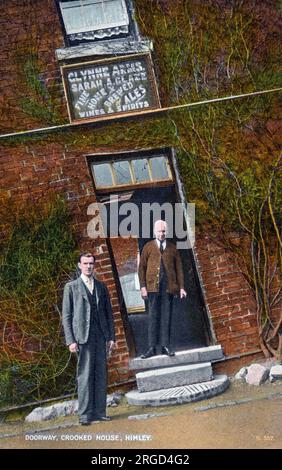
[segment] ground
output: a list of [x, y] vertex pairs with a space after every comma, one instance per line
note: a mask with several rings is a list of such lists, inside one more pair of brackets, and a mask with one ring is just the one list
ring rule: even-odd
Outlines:
[[[119, 449], [195, 449], [199, 448], [208, 449], [282, 449], [282, 382], [268, 383], [261, 386], [251, 386], [241, 381], [232, 381], [230, 387], [225, 393], [211, 399], [189, 404], [161, 407], [140, 407], [128, 406], [124, 398], [118, 407], [108, 409], [108, 413], [112, 418], [112, 422], [97, 423], [87, 427], [78, 426], [78, 417], [72, 416], [39, 423], [27, 423], [14, 419], [13, 416], [7, 417], [0, 427], [0, 448], [5, 449], [25, 448], [29, 449], [58, 448]], [[134, 415], [142, 415], [156, 412], [159, 416], [138, 420], [128, 418]]]

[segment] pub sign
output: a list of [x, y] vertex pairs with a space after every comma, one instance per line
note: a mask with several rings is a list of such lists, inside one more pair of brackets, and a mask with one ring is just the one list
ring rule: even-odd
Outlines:
[[64, 66], [61, 67], [65, 90], [67, 97], [69, 115], [71, 121], [79, 121], [106, 118], [111, 115], [119, 115], [131, 113], [135, 113], [139, 111], [159, 108], [160, 106], [153, 68], [151, 58], [149, 54], [134, 55]]

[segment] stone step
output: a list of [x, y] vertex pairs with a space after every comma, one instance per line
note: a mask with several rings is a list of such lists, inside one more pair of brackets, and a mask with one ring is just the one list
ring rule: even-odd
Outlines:
[[137, 387], [139, 392], [145, 392], [181, 386], [208, 381], [213, 378], [213, 374], [211, 364], [210, 362], [207, 363], [195, 364], [167, 367], [168, 368], [155, 369], [143, 372], [140, 372], [136, 374]]
[[129, 369], [134, 370], [140, 370], [157, 368], [169, 366], [176, 366], [182, 364], [187, 364], [207, 362], [213, 362], [219, 360], [223, 358], [223, 354], [222, 350], [221, 345], [212, 346], [187, 350], [176, 352], [175, 356], [170, 357], [163, 355], [159, 355], [146, 359], [142, 359], [139, 357], [129, 360]]
[[216, 375], [213, 380], [196, 384], [170, 388], [159, 390], [141, 393], [137, 390], [133, 390], [125, 394], [128, 404], [140, 406], [162, 406], [180, 404], [192, 402], [210, 398], [224, 392], [228, 387], [230, 382], [226, 375]]

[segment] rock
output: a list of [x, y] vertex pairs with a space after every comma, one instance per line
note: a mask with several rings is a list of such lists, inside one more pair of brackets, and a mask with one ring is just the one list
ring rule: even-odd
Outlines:
[[120, 402], [122, 397], [122, 393], [116, 392], [112, 394], [107, 396], [107, 407], [116, 407], [118, 406]]
[[245, 378], [247, 383], [251, 385], [260, 385], [266, 381], [269, 375], [269, 370], [263, 366], [259, 364], [253, 364], [247, 368], [247, 374]]
[[130, 420], [144, 420], [149, 419], [154, 417], [158, 417], [167, 416], [167, 413], [148, 413], [146, 414], [136, 415], [132, 415], [127, 418]]
[[282, 365], [274, 365], [276, 366], [272, 366], [270, 370], [270, 376], [269, 378], [271, 382], [273, 382], [277, 380], [282, 380]]
[[[50, 405], [52, 406], [41, 407], [35, 408], [30, 414], [26, 416], [25, 421], [32, 422], [45, 421], [60, 417], [76, 414], [78, 407], [78, 400], [70, 400]], [[107, 396], [107, 407], [115, 407], [119, 405], [123, 393], [115, 393]]]
[[28, 422], [33, 422], [44, 421], [67, 415], [75, 414], [77, 411], [78, 404], [77, 400], [71, 400], [44, 407], [39, 407], [34, 409], [30, 414], [26, 416], [25, 421]]
[[248, 371], [247, 367], [242, 367], [235, 376], [234, 378], [237, 380], [242, 379], [244, 379], [246, 376]]

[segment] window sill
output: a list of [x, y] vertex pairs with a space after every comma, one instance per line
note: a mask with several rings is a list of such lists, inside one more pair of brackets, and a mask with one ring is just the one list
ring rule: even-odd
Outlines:
[[124, 39], [103, 41], [95, 43], [85, 43], [78, 46], [69, 47], [61, 48], [56, 50], [56, 54], [57, 60], [61, 62], [64, 61], [93, 56], [115, 56], [148, 52], [154, 49], [153, 48], [152, 41], [148, 40], [137, 41], [132, 37]]

